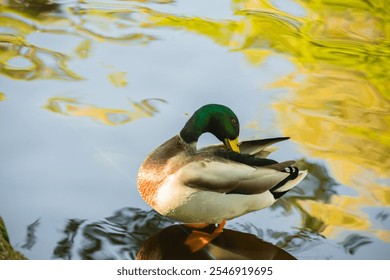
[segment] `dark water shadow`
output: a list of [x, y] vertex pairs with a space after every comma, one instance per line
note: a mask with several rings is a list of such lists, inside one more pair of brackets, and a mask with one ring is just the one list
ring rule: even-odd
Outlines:
[[[250, 259], [263, 260], [292, 260], [296, 258], [282, 249], [270, 243], [264, 241], [251, 234], [241, 232], [227, 229], [224, 229], [222, 233], [209, 244], [196, 252], [192, 252], [185, 242], [192, 229], [184, 225], [174, 225], [163, 229], [145, 241], [138, 253], [136, 258], [144, 260], [155, 260], [182, 259], [189, 260], [193, 259], [200, 260], [208, 260], [212, 259], [223, 260], [246, 260]], [[204, 232], [211, 233], [215, 228], [212, 224], [206, 228], [199, 230]]]
[[161, 216], [153, 211], [145, 211], [135, 208], [123, 208], [117, 211], [111, 216], [102, 220], [94, 221], [89, 220], [73, 219], [68, 220], [62, 232], [64, 236], [57, 244], [53, 252], [52, 258], [59, 259], [135, 259], [137, 253], [143, 242], [149, 237], [157, 231], [174, 223], [173, 221]]
[[35, 245], [37, 241], [37, 237], [36, 232], [40, 224], [40, 219], [38, 219], [31, 224], [27, 226], [27, 231], [25, 244], [22, 245], [21, 248], [29, 250], [31, 250], [34, 245]]
[[[184, 242], [190, 233], [191, 229], [162, 216], [153, 211], [146, 211], [135, 208], [124, 208], [115, 212], [111, 217], [98, 221], [74, 219], [68, 220], [62, 231], [63, 237], [57, 243], [52, 255], [52, 259], [296, 259], [291, 255], [273, 244], [263, 241], [254, 235], [234, 230], [225, 229], [221, 234], [205, 247], [193, 254]], [[209, 226], [201, 230], [211, 232], [214, 226]]]

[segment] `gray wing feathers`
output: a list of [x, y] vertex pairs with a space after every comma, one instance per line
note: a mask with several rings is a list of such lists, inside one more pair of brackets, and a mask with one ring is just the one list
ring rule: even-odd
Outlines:
[[237, 163], [212, 161], [203, 160], [203, 161], [192, 162], [183, 167], [177, 174], [177, 175], [182, 183], [190, 187], [206, 190], [224, 193], [257, 194], [267, 191], [289, 176], [289, 173], [277, 171], [276, 169], [260, 167], [257, 168], [242, 164]]
[[260, 154], [263, 152], [267, 155], [271, 152], [267, 152], [266, 148], [278, 142], [284, 141], [289, 139], [289, 137], [276, 137], [278, 138], [274, 138], [262, 139], [258, 140], [244, 141], [239, 143], [240, 152], [244, 154], [250, 154], [252, 155], [257, 154], [255, 155], [262, 157], [266, 157]]
[[233, 193], [248, 194], [255, 194], [262, 193], [269, 190], [290, 175], [287, 173], [281, 172], [274, 170], [271, 172], [267, 172], [271, 170], [264, 168], [260, 168], [256, 173], [256, 177], [252, 179], [242, 180], [236, 188], [232, 191]]
[[[269, 190], [288, 177], [289, 173], [283, 171], [288, 167], [295, 163], [294, 161], [289, 161], [258, 167], [248, 165], [220, 158], [220, 159], [213, 158], [213, 160], [203, 159], [191, 162], [181, 168], [177, 175], [180, 181], [187, 186], [205, 190], [223, 193], [258, 194]], [[278, 137], [258, 140], [244, 141], [239, 144], [241, 154], [248, 154], [263, 158], [267, 156], [272, 151], [269, 146], [275, 143], [289, 139], [289, 137]], [[215, 145], [200, 149], [199, 152], [213, 154], [213, 151], [223, 148], [223, 145]]]

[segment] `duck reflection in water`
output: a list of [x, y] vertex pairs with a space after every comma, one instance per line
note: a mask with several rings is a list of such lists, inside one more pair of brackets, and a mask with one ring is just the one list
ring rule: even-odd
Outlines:
[[[182, 224], [177, 224], [172, 220], [162, 216], [154, 211], [146, 211], [136, 208], [121, 208], [109, 217], [98, 221], [74, 219], [68, 220], [63, 229], [63, 236], [57, 243], [52, 258], [57, 259], [174, 259], [295, 259], [291, 255], [271, 244], [263, 241], [254, 235], [237, 231], [226, 229], [211, 242], [199, 250], [193, 253], [185, 241], [191, 233], [192, 229]], [[214, 224], [199, 230], [209, 233], [215, 229]]]
[[[251, 234], [225, 229], [214, 239], [203, 248], [194, 252], [186, 243], [187, 238], [191, 233], [193, 229], [185, 225], [180, 224], [167, 227], [163, 229], [145, 241], [138, 253], [135, 259], [144, 260], [185, 259], [204, 260], [214, 259], [219, 260], [247, 260], [251, 259], [272, 260], [293, 260], [297, 258], [278, 247], [270, 243], [264, 241]], [[211, 225], [200, 230], [210, 235], [216, 228]]]

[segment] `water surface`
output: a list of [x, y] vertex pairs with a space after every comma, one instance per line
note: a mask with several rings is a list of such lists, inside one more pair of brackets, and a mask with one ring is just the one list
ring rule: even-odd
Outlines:
[[[240, 118], [242, 139], [290, 136], [290, 142], [280, 143], [272, 158], [279, 160], [293, 159], [310, 173], [304, 181], [273, 207], [229, 221], [227, 228], [242, 233], [251, 234], [280, 248], [299, 259], [390, 259], [390, 210], [390, 87], [388, 71], [390, 67], [390, 9], [386, 0], [358, 1], [294, 1], [240, 0], [192, 1], [188, 0], [88, 1], [3, 1], [0, 7], [0, 214], [5, 220], [13, 246], [31, 259], [91, 259], [134, 258], [144, 242], [155, 232], [173, 225], [174, 221], [157, 216], [140, 197], [136, 187], [136, 171], [148, 153], [179, 131], [192, 112], [206, 103], [222, 103], [232, 108]], [[216, 142], [212, 136], [201, 136], [201, 145]]]

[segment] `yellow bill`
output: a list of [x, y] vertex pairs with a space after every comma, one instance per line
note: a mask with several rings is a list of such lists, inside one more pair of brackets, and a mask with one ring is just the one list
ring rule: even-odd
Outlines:
[[237, 138], [233, 140], [229, 139], [224, 139], [224, 144], [226, 148], [234, 151], [239, 153], [240, 151], [238, 144], [238, 138]]

